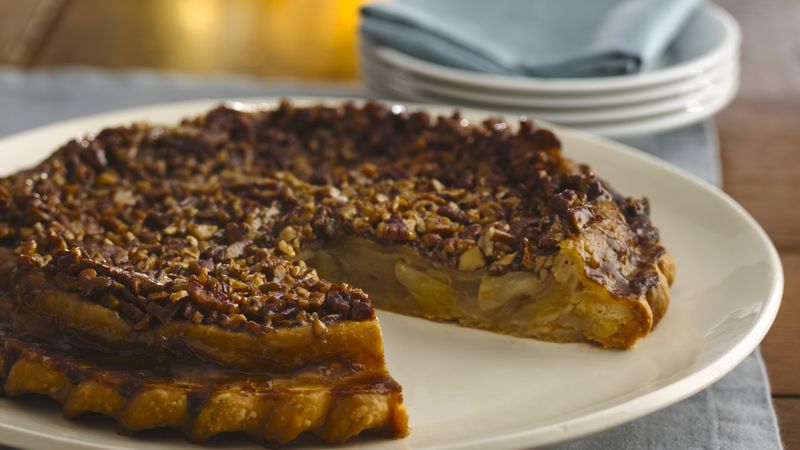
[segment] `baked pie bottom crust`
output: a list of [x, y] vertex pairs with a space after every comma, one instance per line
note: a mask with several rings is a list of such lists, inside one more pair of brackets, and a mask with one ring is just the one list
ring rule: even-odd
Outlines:
[[[0, 316], [4, 319], [0, 332], [0, 391], [9, 398], [31, 393], [49, 396], [61, 403], [65, 417], [73, 418], [90, 411], [114, 418], [122, 434], [132, 434], [145, 429], [167, 427], [181, 430], [191, 441], [202, 442], [220, 433], [242, 431], [259, 443], [269, 446], [283, 445], [306, 431], [332, 443], [341, 443], [365, 431], [383, 436], [398, 438], [408, 434], [407, 414], [402, 404], [401, 387], [388, 374], [382, 360], [371, 355], [383, 355], [377, 320], [338, 323], [325, 332], [338, 345], [360, 344], [358, 351], [365, 355], [361, 363], [351, 359], [324, 358], [313, 364], [314, 357], [297, 352], [293, 357], [310, 359], [303, 367], [283, 373], [227, 369], [197, 361], [177, 361], [167, 355], [114, 354], [100, 350], [78, 349], [41, 336], [36, 316], [15, 309], [8, 294], [0, 297]], [[318, 337], [308, 330], [285, 330], [279, 337], [283, 347], [310, 346]], [[249, 349], [237, 346], [234, 340], [225, 341], [224, 331], [213, 337], [233, 355]], [[79, 301], [67, 293], [58, 299], [66, 310]], [[13, 327], [36, 332], [40, 337], [16, 337], [27, 333]], [[88, 322], [98, 318], [91, 312], [84, 317]], [[63, 332], [70, 324], [61, 324]]]

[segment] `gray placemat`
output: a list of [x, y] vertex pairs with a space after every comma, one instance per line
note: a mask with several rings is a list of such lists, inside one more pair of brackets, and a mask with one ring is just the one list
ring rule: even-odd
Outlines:
[[[212, 78], [141, 71], [121, 72], [107, 72], [85, 69], [67, 69], [39, 72], [24, 72], [13, 69], [0, 69], [0, 137], [36, 126], [59, 120], [116, 109], [163, 102], [207, 98], [230, 98], [252, 96], [289, 96], [293, 95], [364, 96], [358, 86], [346, 84], [301, 84], [289, 81], [266, 82], [251, 78], [229, 76]], [[563, 449], [587, 449], [602, 448], [625, 449], [782, 449], [769, 391], [769, 385], [761, 355], [756, 351], [731, 373], [709, 388], [673, 406], [611, 430], [559, 447]], [[711, 121], [679, 130], [645, 138], [629, 139], [627, 143], [673, 163], [719, 186], [720, 173], [716, 132]]]
[[719, 187], [723, 184], [720, 166], [719, 148], [716, 128], [713, 122], [709, 120], [674, 131], [657, 134], [651, 136], [623, 139], [622, 142], [660, 158], [682, 168]]

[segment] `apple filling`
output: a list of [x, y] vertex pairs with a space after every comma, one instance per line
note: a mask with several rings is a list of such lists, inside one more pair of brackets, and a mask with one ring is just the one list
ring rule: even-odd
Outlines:
[[607, 291], [584, 275], [580, 257], [567, 250], [542, 258], [538, 272], [514, 271], [496, 275], [484, 270], [466, 271], [437, 267], [408, 248], [380, 245], [364, 238], [346, 237], [308, 250], [302, 255], [323, 277], [360, 286], [370, 293], [376, 307], [403, 314], [416, 316], [525, 337], [564, 342], [583, 341], [597, 341], [606, 345], [618, 342], [616, 336], [645, 334], [652, 325], [652, 313], [639, 302], [620, 301], [610, 296]]

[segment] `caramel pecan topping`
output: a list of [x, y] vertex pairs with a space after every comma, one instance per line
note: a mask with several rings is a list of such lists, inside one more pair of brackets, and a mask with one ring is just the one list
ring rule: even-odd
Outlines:
[[298, 256], [305, 245], [347, 234], [361, 236], [381, 243], [410, 246], [438, 266], [464, 270], [532, 270], [534, 255], [553, 254], [559, 241], [576, 233], [594, 218], [594, 202], [613, 200], [621, 207], [643, 245], [657, 245], [657, 232], [649, 223], [647, 202], [617, 196], [585, 166], [577, 166], [562, 157], [557, 138], [524, 119], [516, 129], [497, 119], [471, 125], [457, 114], [432, 119], [424, 112], [395, 112], [377, 103], [297, 108], [285, 102], [273, 110], [246, 112], [222, 106], [173, 128], [140, 125], [102, 130], [96, 137], [70, 141], [37, 167], [0, 180], [0, 245], [16, 249], [20, 256], [16, 276], [45, 273], [61, 287], [116, 310], [139, 327], [176, 320], [216, 324], [230, 329], [257, 329], [371, 319], [375, 314], [367, 294], [355, 288], [322, 280]]

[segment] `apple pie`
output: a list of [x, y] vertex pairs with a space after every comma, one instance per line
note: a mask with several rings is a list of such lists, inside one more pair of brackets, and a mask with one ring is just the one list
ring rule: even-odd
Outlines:
[[281, 445], [306, 432], [336, 444], [364, 432], [397, 438], [409, 433], [400, 385], [387, 372], [376, 308], [519, 336], [560, 342], [589, 341], [608, 348], [627, 348], [650, 332], [666, 311], [675, 266], [649, 219], [648, 201], [620, 195], [586, 167], [563, 157], [557, 137], [526, 119], [513, 126], [497, 119], [472, 124], [457, 115], [438, 117], [374, 103], [297, 107], [285, 101], [272, 110], [226, 105], [172, 127], [137, 125], [106, 129], [93, 136], [68, 142], [38, 166], [0, 179], [0, 386], [8, 397], [34, 392], [56, 398], [69, 418], [91, 411], [113, 417], [124, 434], [158, 426], [179, 429], [192, 441], [203, 441], [221, 432], [242, 431], [265, 445]]

